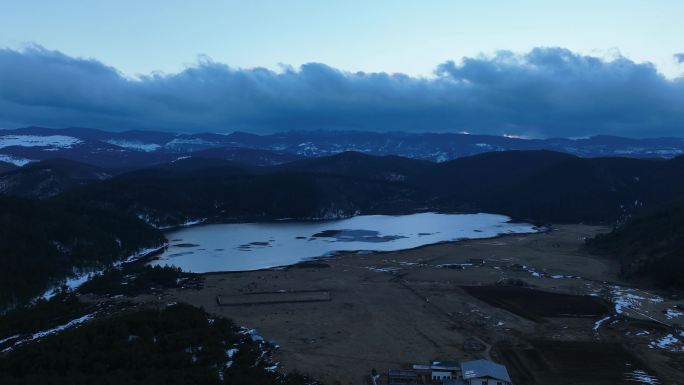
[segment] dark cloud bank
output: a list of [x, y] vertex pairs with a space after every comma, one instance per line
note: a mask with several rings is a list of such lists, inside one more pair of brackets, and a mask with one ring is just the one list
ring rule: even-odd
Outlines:
[[[537, 137], [607, 134], [639, 137], [684, 136], [684, 79], [665, 79], [651, 63], [636, 63], [622, 56], [608, 61], [558, 48], [538, 48], [521, 55], [503, 51], [489, 57], [465, 58], [461, 63], [445, 62], [436, 68], [434, 76], [426, 79], [386, 73], [347, 73], [316, 62], [276, 72], [265, 69], [237, 69], [205, 59], [193, 67], [172, 75], [150, 75], [132, 80], [98, 61], [75, 58], [36, 46], [20, 51], [0, 49], [0, 126], [42, 125], [55, 127], [82, 126], [114, 130], [149, 129], [189, 132], [222, 132], [241, 130], [262, 133], [286, 130], [315, 129], [350, 129], [384, 131], [467, 131], [492, 134], [513, 133]], [[677, 60], [684, 60], [684, 55], [676, 55]]]

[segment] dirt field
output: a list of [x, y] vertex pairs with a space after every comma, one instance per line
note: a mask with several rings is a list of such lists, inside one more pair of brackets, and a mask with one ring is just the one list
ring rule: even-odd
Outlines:
[[516, 287], [500, 285], [492, 285], [490, 286], [465, 286], [461, 287], [469, 294], [493, 306], [500, 307], [520, 316], [536, 322], [544, 322], [546, 318], [571, 318], [575, 317], [582, 318], [597, 318], [609, 313], [609, 306], [595, 297], [556, 293], [521, 287]]
[[508, 347], [499, 349], [502, 361], [511, 371], [516, 373], [518, 378], [517, 384], [596, 385], [634, 385], [636, 376], [643, 376], [644, 365], [619, 344], [615, 343], [601, 343], [582, 341], [533, 341], [530, 347], [522, 348], [512, 348]]
[[[239, 325], [256, 329], [266, 339], [275, 340], [280, 347], [276, 357], [283, 371], [298, 370], [312, 375], [329, 384], [364, 384], [373, 367], [380, 372], [434, 359], [459, 360], [484, 357], [507, 363], [512, 376], [518, 385], [560, 383], [568, 371], [575, 373], [573, 384], [606, 384], [616, 378], [624, 379], [634, 365], [659, 379], [659, 384], [684, 384], [680, 367], [684, 354], [671, 352], [679, 347], [650, 348], [648, 344], [669, 333], [677, 333], [676, 324], [684, 319], [668, 319], [664, 310], [683, 303], [649, 291], [633, 289], [619, 279], [617, 262], [587, 255], [582, 249], [583, 240], [607, 229], [581, 225], [567, 225], [550, 233], [506, 236], [492, 239], [445, 243], [397, 252], [366, 254], [344, 254], [323, 262], [284, 269], [205, 275], [202, 289], [170, 290], [161, 300], [165, 302], [181, 301], [204, 307], [208, 312], [231, 318]], [[512, 300], [520, 287], [498, 286], [488, 296], [498, 293], [507, 301], [481, 300], [469, 294], [461, 286], [488, 286], [521, 281], [537, 290], [574, 297], [559, 297], [549, 294], [536, 301]], [[281, 303], [268, 297], [263, 304], [241, 305], [248, 293], [282, 292], [329, 293], [329, 300]], [[611, 353], [612, 359], [595, 363], [605, 369], [601, 378], [595, 379], [589, 370], [576, 372], [583, 352], [600, 356]], [[620, 308], [621, 314], [617, 314], [612, 303], [621, 296], [635, 303]], [[545, 312], [543, 304], [557, 300], [568, 300], [573, 305], [557, 305]], [[561, 342], [583, 342], [582, 349], [563, 349]], [[220, 306], [218, 296], [233, 299], [232, 306]], [[586, 298], [587, 294], [601, 298], [610, 306]], [[469, 259], [485, 260], [484, 265], [469, 265]], [[142, 303], [160, 299], [141, 296], [136, 299]], [[534, 354], [549, 358], [541, 361], [532, 360]], [[561, 317], [581, 314], [589, 317]]]

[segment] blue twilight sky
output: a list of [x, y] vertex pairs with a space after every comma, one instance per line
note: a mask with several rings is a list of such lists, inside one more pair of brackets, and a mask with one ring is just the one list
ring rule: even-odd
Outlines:
[[684, 87], [682, 83], [684, 42], [684, 1], [328, 1], [200, 1], [2, 0], [0, 7], [0, 128], [33, 124], [59, 127], [79, 125], [119, 130], [135, 128], [186, 131], [233, 131], [271, 132], [287, 129], [364, 129], [375, 130], [507, 132], [531, 136], [579, 136], [601, 133], [634, 136], [684, 135]]
[[277, 68], [279, 62], [297, 66], [309, 62], [321, 62], [344, 70], [398, 72], [414, 75], [429, 75], [438, 63], [502, 49], [523, 52], [539, 46], [560, 46], [579, 53], [603, 56], [618, 51], [635, 61], [651, 61], [670, 77], [682, 72], [673, 59], [673, 54], [683, 51], [684, 21], [684, 2], [675, 0], [663, 1], [583, 1], [456, 1], [355, 1], [295, 0], [263, 1], [93, 0], [3, 0], [0, 15], [0, 46], [17, 48], [27, 43], [35, 43], [75, 56], [96, 58], [130, 75], [154, 71], [175, 72], [196, 61], [197, 55], [202, 54], [232, 66]]

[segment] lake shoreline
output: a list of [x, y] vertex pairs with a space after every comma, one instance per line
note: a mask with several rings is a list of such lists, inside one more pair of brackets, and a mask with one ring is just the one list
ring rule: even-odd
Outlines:
[[204, 224], [167, 232], [166, 237], [170, 240], [169, 245], [150, 265], [174, 265], [187, 272], [198, 273], [253, 271], [282, 268], [306, 261], [329, 258], [341, 253], [372, 253], [405, 250], [447, 242], [458, 242], [466, 240], [491, 238], [509, 234], [524, 234], [548, 231], [548, 227], [538, 227], [528, 223], [513, 222], [510, 218], [504, 215], [486, 213], [468, 214], [420, 213], [400, 216], [375, 215], [359, 216], [347, 219], [315, 222], [283, 222], [219, 224]]

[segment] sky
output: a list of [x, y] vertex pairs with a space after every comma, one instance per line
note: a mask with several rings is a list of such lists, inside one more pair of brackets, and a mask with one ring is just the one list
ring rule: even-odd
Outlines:
[[683, 88], [684, 36], [684, 1], [353, 1], [195, 1], [3, 0], [0, 15], [0, 128], [30, 125], [95, 127], [114, 130], [149, 129], [191, 132], [244, 130], [260, 133], [294, 129], [357, 129], [381, 131], [464, 131], [498, 134], [506, 132], [534, 137], [610, 134], [629, 136], [684, 136]]

